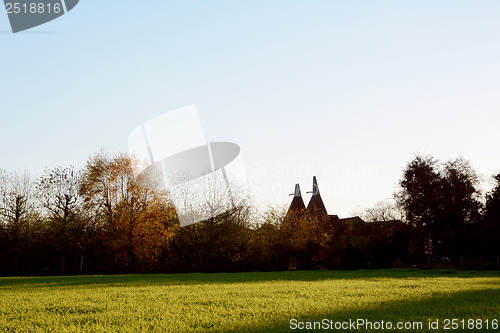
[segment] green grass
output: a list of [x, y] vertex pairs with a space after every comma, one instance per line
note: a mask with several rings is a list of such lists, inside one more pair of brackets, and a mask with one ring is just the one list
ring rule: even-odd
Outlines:
[[[290, 321], [293, 317], [300, 321], [319, 321], [323, 319], [345, 321], [363, 318], [372, 321], [410, 322], [421, 321], [426, 328], [429, 319], [440, 320], [441, 326], [444, 319], [500, 319], [500, 272], [421, 271], [417, 270], [333, 271], [315, 271], [202, 274], [167, 274], [139, 275], [0, 278], [0, 331], [15, 332], [258, 332], [290, 332]], [[486, 330], [483, 326], [482, 332], [499, 330]]]

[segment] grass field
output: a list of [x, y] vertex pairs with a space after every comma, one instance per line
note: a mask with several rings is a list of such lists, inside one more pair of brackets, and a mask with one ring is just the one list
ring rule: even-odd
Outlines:
[[[493, 320], [500, 320], [500, 272], [420, 271], [416, 270], [311, 271], [202, 274], [167, 274], [139, 275], [0, 278], [0, 331], [23, 332], [256, 332], [291, 332], [290, 320], [296, 319], [293, 325], [327, 319], [333, 323], [361, 319], [376, 322], [422, 322], [424, 330], [412, 329], [406, 331], [444, 331], [445, 319], [457, 319], [458, 330], [445, 330], [458, 332], [467, 331], [468, 319], [481, 319], [481, 332], [499, 332]], [[430, 318], [434, 322], [439, 319], [439, 330], [426, 330]], [[355, 331], [371, 331], [362, 326]]]

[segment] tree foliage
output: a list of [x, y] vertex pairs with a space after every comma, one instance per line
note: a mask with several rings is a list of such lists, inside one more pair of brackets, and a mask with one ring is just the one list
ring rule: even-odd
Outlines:
[[0, 169], [0, 274], [31, 274], [201, 271], [205, 272], [263, 270], [316, 269], [320, 268], [339, 269], [374, 268], [432, 264], [432, 260], [449, 257], [457, 263], [462, 256], [474, 261], [473, 268], [498, 267], [500, 236], [500, 175], [494, 176], [494, 188], [483, 197], [479, 189], [479, 177], [467, 160], [459, 158], [442, 163], [430, 156], [417, 156], [407, 164], [395, 195], [395, 204], [389, 201], [378, 202], [374, 207], [366, 209], [362, 216], [368, 223], [357, 217], [343, 219], [333, 215], [316, 214], [306, 209], [290, 213], [285, 208], [271, 207], [262, 215], [258, 215], [248, 198], [233, 187], [227, 197], [228, 184], [222, 182], [213, 186], [186, 189], [196, 193], [196, 203], [186, 202], [184, 208], [194, 209], [193, 215], [211, 216], [202, 222], [184, 227], [180, 226], [178, 214], [170, 200], [170, 194], [160, 186], [158, 169], [143, 167], [140, 162], [124, 154], [109, 155], [101, 152], [90, 157], [82, 170], [76, 171], [73, 167], [48, 169], [34, 183], [27, 173], [9, 173]]
[[101, 240], [112, 250], [110, 254], [115, 263], [127, 263], [135, 259], [148, 262], [154, 262], [161, 252], [163, 246], [172, 238], [175, 229], [174, 208], [170, 203], [166, 192], [158, 187], [157, 173], [152, 171], [138, 174], [138, 161], [124, 154], [109, 157], [101, 153], [90, 158], [82, 173], [80, 185], [80, 191], [86, 209], [94, 213], [92, 217], [102, 229]]
[[379, 201], [372, 207], [365, 209], [365, 211], [361, 213], [361, 217], [368, 222], [383, 221], [404, 220], [404, 213], [394, 202], [386, 200], [387, 201]]
[[5, 228], [9, 241], [12, 245], [11, 249], [17, 252], [21, 252], [28, 247], [30, 225], [35, 223], [39, 216], [34, 194], [33, 184], [27, 172], [21, 175], [17, 173], [10, 174], [4, 171], [0, 173], [1, 180], [0, 185], [0, 215], [1, 223]]
[[46, 226], [48, 230], [47, 234], [50, 238], [54, 246], [61, 254], [61, 273], [65, 271], [66, 254], [72, 251], [81, 253], [80, 259], [83, 260], [83, 255], [86, 243], [85, 234], [85, 220], [82, 213], [82, 200], [79, 194], [79, 176], [73, 167], [69, 168], [56, 168], [50, 171], [46, 170], [37, 183], [37, 195], [43, 210], [43, 214], [47, 221]]
[[485, 251], [490, 258], [498, 261], [498, 257], [500, 256], [500, 174], [496, 174], [493, 178], [495, 184], [492, 190], [487, 194], [484, 217], [484, 224], [481, 230], [481, 240]]
[[424, 250], [428, 253], [440, 254], [444, 256], [459, 255], [466, 250], [468, 239], [466, 235], [470, 228], [479, 221], [481, 207], [479, 186], [479, 177], [468, 161], [460, 158], [441, 164], [433, 157], [417, 155], [407, 166], [399, 183], [399, 189], [395, 194], [398, 205], [404, 212], [406, 221], [413, 227], [415, 232], [414, 239], [418, 241], [418, 251]]

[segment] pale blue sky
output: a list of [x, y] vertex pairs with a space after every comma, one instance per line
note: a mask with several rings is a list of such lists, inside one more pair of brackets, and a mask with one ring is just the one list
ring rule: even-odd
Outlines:
[[212, 141], [230, 141], [240, 145], [246, 162], [249, 181], [260, 204], [287, 204], [295, 183], [300, 182], [307, 205], [313, 175], [317, 175], [320, 189], [329, 212], [344, 216], [391, 196], [406, 164], [417, 153], [430, 154], [443, 160], [463, 155], [484, 177], [500, 171], [500, 1], [239, 1], [81, 1], [77, 7], [59, 19], [23, 33], [11, 34], [6, 12], [0, 13], [0, 36], [2, 72], [0, 80], [1, 105], [0, 167], [11, 171], [26, 169], [35, 174], [56, 166], [83, 166], [88, 156], [103, 147], [111, 152], [126, 151], [128, 134], [141, 123], [162, 113], [187, 105], [196, 104], [208, 139]]

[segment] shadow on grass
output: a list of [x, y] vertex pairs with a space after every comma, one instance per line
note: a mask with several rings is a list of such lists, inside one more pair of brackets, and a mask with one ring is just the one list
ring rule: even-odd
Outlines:
[[[349, 320], [356, 322], [357, 319], [363, 319], [370, 322], [375, 326], [375, 322], [391, 322], [393, 326], [392, 330], [369, 328], [366, 324], [355, 329], [335, 329], [335, 325], [331, 328], [303, 329], [291, 329], [290, 322], [291, 318], [283, 318], [271, 325], [268, 324], [248, 327], [242, 327], [232, 330], [210, 330], [217, 332], [312, 332], [322, 331], [343, 332], [391, 332], [447, 332], [451, 331], [458, 332], [470, 331], [485, 332], [499, 332], [499, 329], [492, 328], [491, 323], [493, 319], [500, 321], [500, 289], [484, 289], [486, 290], [461, 292], [414, 301], [396, 301], [369, 308], [346, 311], [330, 311], [314, 314], [303, 315], [295, 319], [304, 323], [309, 322], [320, 322], [325, 319], [330, 326], [330, 320], [334, 322], [349, 322]], [[454, 330], [445, 328], [445, 319], [453, 319], [457, 318], [461, 326], [460, 320], [465, 319], [465, 329], [460, 326]], [[469, 319], [479, 319], [483, 320], [481, 329], [472, 330], [467, 327]], [[396, 326], [398, 322], [409, 323], [413, 326], [408, 329], [398, 330]], [[438, 321], [438, 329], [429, 329], [429, 320]], [[489, 328], [486, 327], [485, 319], [488, 319]], [[421, 328], [412, 323], [422, 323]]]
[[473, 277], [500, 277], [500, 271], [472, 271], [438, 270], [398, 269], [384, 269], [378, 270], [334, 271], [329, 270], [301, 271], [257, 272], [227, 273], [195, 273], [161, 274], [110, 275], [72, 276], [37, 277], [10, 277], [0, 278], [0, 289], [5, 289], [28, 285], [32, 287], [45, 287], [114, 285], [118, 286], [157, 285], [183, 285], [206, 284], [244, 283], [274, 281], [316, 281], [338, 279], [390, 279], [446, 277], [468, 278]]

